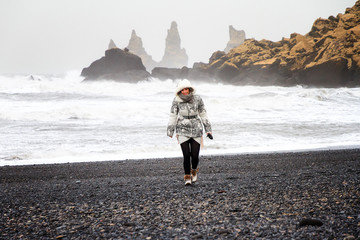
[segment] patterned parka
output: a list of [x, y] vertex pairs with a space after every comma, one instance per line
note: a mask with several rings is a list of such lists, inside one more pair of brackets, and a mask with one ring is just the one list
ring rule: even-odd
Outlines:
[[[172, 137], [176, 129], [176, 134], [180, 136], [184, 136], [194, 138], [203, 136], [203, 125], [206, 132], [212, 132], [211, 125], [208, 119], [207, 113], [202, 99], [199, 95], [193, 95], [193, 99], [191, 101], [187, 102], [184, 101], [176, 94], [171, 107], [170, 116], [167, 129], [167, 135]], [[195, 90], [190, 85], [193, 91], [191, 92], [195, 93]], [[179, 92], [178, 89], [182, 89], [186, 87], [178, 88], [176, 92]], [[187, 87], [190, 86], [185, 85]]]

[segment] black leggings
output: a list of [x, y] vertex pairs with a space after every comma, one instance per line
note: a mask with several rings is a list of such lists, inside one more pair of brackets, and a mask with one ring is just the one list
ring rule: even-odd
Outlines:
[[[191, 137], [188, 141], [184, 142], [180, 145], [183, 153], [184, 161], [183, 163], [185, 174], [186, 175], [190, 174], [191, 166], [193, 170], [194, 169], [198, 169], [197, 168], [199, 161], [200, 144], [197, 142], [192, 138]], [[190, 158], [191, 156], [191, 160], [190, 162]]]

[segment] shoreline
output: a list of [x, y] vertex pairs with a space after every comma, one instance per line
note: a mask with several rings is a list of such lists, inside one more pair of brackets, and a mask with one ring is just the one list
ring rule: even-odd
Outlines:
[[[181, 158], [171, 158], [51, 164], [12, 166], [0, 166], [0, 201], [2, 205], [0, 217], [0, 239], [25, 238], [47, 239], [51, 238], [66, 239], [87, 239], [91, 238], [120, 239], [250, 239], [258, 238], [275, 239], [319, 239], [330, 238], [343, 239], [348, 236], [360, 237], [360, 193], [358, 187], [360, 180], [360, 148], [352, 149], [272, 153], [202, 156], [200, 160], [200, 170], [198, 182], [189, 187], [184, 186], [182, 163]], [[319, 220], [323, 226], [299, 226], [303, 218]]]
[[[336, 145], [338, 146], [322, 147], [307, 148], [291, 149], [267, 150], [260, 151], [254, 152], [256, 151], [250, 151], [238, 152], [229, 150], [229, 152], [219, 153], [207, 153], [203, 154], [204, 150], [200, 150], [200, 158], [203, 157], [230, 156], [234, 155], [263, 154], [294, 153], [309, 152], [326, 151], [341, 150], [345, 150], [360, 149], [360, 145]], [[2, 163], [0, 161], [0, 167], [15, 166], [45, 165], [58, 164], [80, 163], [95, 162], [120, 161], [135, 161], [147, 159], [148, 160], [155, 159], [182, 158], [181, 150], [179, 149], [177, 156], [171, 155], [173, 156], [158, 157], [136, 158], [130, 158], [113, 160], [109, 159], [95, 160], [74, 160], [70, 161], [64, 160], [53, 160], [47, 163], [42, 160], [37, 159], [27, 160], [4, 160], [9, 162], [7, 164], [1, 165]]]

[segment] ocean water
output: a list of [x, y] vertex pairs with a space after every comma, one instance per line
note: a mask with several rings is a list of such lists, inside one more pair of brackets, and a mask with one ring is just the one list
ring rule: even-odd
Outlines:
[[[120, 83], [111, 81], [83, 82], [79, 71], [73, 71], [61, 76], [24, 75], [0, 76], [0, 166], [33, 164], [154, 158], [173, 157], [181, 157], [181, 150], [175, 139], [166, 136], [167, 123], [177, 81], [168, 80], [162, 81], [157, 79], [136, 83]], [[201, 155], [266, 152], [360, 147], [360, 88], [346, 88], [328, 89], [324, 88], [284, 87], [235, 86], [216, 83], [193, 82], [198, 94], [203, 98], [213, 129], [214, 140], [204, 139], [204, 147], [201, 151]]]

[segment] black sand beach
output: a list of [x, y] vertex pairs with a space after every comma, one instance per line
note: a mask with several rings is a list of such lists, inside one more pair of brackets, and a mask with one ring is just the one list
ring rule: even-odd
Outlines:
[[[189, 187], [183, 185], [182, 160], [178, 158], [62, 164], [0, 167], [0, 239], [205, 239], [360, 239], [360, 149], [347, 150], [315, 151], [284, 153], [205, 156], [200, 159], [199, 182]], [[304, 219], [319, 220], [317, 222], [301, 221]]]

